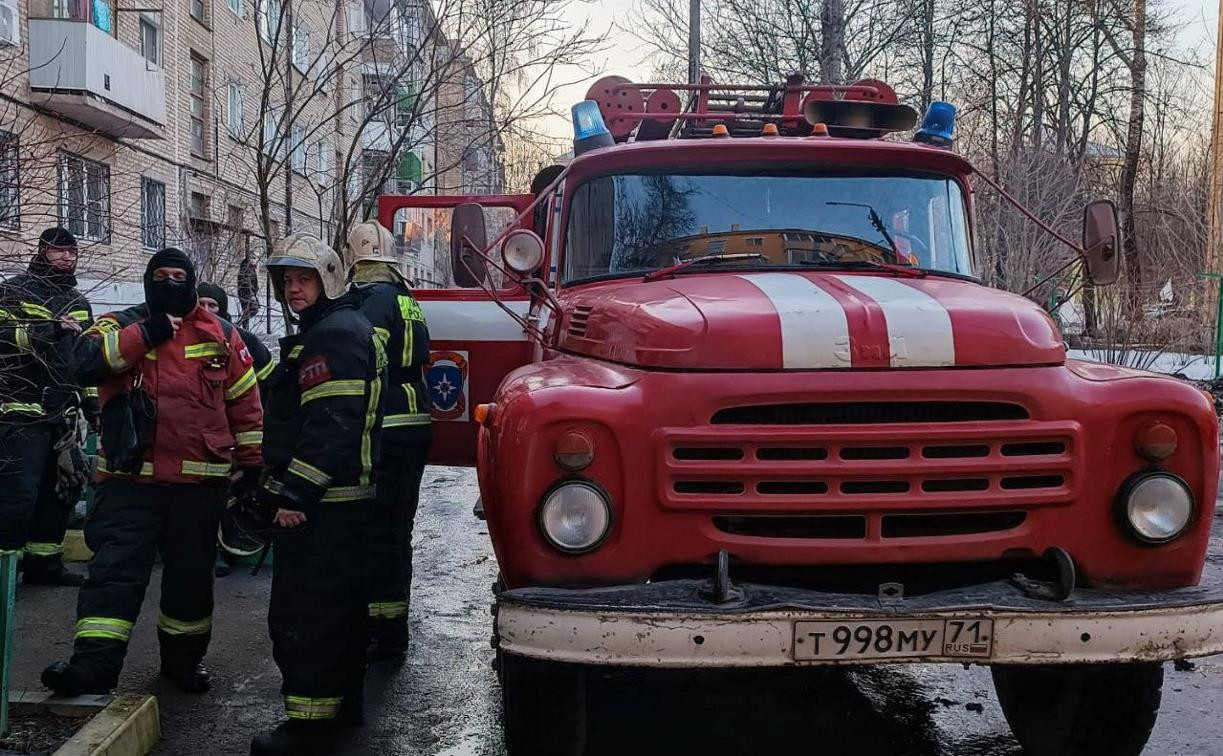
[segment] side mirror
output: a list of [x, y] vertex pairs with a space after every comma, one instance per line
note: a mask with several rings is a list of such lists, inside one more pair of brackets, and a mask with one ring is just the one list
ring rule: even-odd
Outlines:
[[487, 245], [487, 234], [483, 207], [475, 203], [465, 203], [454, 207], [451, 217], [450, 242], [451, 267], [456, 286], [466, 288], [475, 288], [488, 279], [486, 264], [480, 253]]
[[521, 275], [529, 275], [535, 272], [543, 262], [544, 246], [542, 239], [533, 231], [526, 229], [520, 229], [510, 233], [503, 242], [501, 251], [503, 260], [509, 269]]
[[1083, 231], [1083, 246], [1086, 256], [1087, 275], [1095, 286], [1106, 286], [1114, 283], [1119, 279], [1121, 268], [1122, 239], [1119, 216], [1116, 205], [1110, 200], [1097, 200], [1088, 204], [1085, 209]]

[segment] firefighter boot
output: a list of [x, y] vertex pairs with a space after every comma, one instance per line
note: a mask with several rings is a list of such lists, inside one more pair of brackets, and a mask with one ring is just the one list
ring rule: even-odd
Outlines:
[[161, 669], [161, 674], [167, 677], [183, 692], [194, 694], [201, 694], [209, 690], [211, 681], [210, 675], [202, 663], [186, 664], [181, 663], [163, 662]]
[[336, 746], [335, 720], [305, 720], [289, 719], [272, 729], [256, 735], [251, 742], [250, 753], [254, 756], [310, 756], [333, 753]]
[[91, 680], [81, 668], [62, 661], [51, 664], [45, 668], [41, 675], [41, 681], [44, 686], [50, 689], [58, 696], [71, 697], [89, 694], [102, 695], [109, 694], [114, 685], [103, 685]]

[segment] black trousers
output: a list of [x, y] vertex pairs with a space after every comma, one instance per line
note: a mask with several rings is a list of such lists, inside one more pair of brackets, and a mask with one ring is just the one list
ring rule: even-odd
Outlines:
[[397, 448], [383, 447], [378, 469], [376, 500], [374, 510], [374, 523], [369, 542], [369, 585], [368, 623], [370, 640], [394, 644], [407, 643], [407, 622], [412, 580], [412, 534], [419, 498], [420, 485], [427, 458], [430, 441], [418, 443]]
[[131, 632], [137, 619], [158, 551], [163, 563], [158, 634], [163, 667], [193, 666], [203, 659], [211, 638], [213, 602], [212, 587], [216, 532], [227, 491], [225, 481], [160, 485], [113, 478], [102, 481], [97, 488], [94, 508], [85, 526], [86, 542], [95, 553], [86, 583], [80, 588], [72, 665], [80, 667], [92, 682], [114, 688], [121, 670]]
[[349, 502], [323, 503], [306, 511], [307, 522], [295, 528], [277, 530], [274, 539], [273, 579], [269, 623], [274, 659], [282, 674], [286, 713], [291, 719], [334, 719], [345, 696], [359, 697], [365, 673], [365, 599], [366, 545], [369, 534], [372, 499]]
[[68, 517], [77, 498], [71, 495], [71, 501], [64, 501], [55, 491], [57, 472], [54, 445], [65, 431], [63, 422], [52, 419], [15, 418], [0, 422], [0, 550], [24, 550], [23, 569], [27, 572], [54, 572], [62, 569], [63, 541]]

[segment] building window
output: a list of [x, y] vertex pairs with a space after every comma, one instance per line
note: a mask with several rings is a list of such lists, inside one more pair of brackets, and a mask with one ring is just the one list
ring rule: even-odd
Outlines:
[[278, 135], [278, 114], [273, 111], [265, 111], [263, 117], [262, 139], [263, 145], [263, 152], [269, 156], [274, 156], [279, 152]]
[[242, 15], [242, 0], [228, 0], [227, 4], [230, 11], [236, 16], [241, 17]]
[[317, 161], [318, 183], [324, 186], [328, 184], [329, 174], [331, 170], [331, 166], [332, 148], [327, 140], [320, 140], [317, 145]]
[[59, 169], [59, 222], [78, 237], [108, 243], [110, 235], [110, 169], [108, 165], [87, 159], [71, 153], [64, 152], [60, 154]]
[[18, 156], [18, 136], [9, 132], [0, 131], [0, 227], [13, 230], [20, 230], [20, 182]]
[[142, 246], [147, 249], [157, 250], [165, 247], [165, 184], [145, 177], [141, 178], [141, 218]]
[[292, 35], [291, 48], [291, 56], [294, 66], [303, 73], [308, 70], [310, 58], [310, 30], [300, 25], [295, 21]]
[[242, 92], [240, 84], [236, 82], [229, 82], [228, 89], [227, 125], [229, 134], [235, 139], [242, 139], [244, 125]]
[[193, 219], [210, 220], [210, 205], [208, 196], [202, 193], [196, 192], [192, 192], [190, 196], [189, 217]]
[[201, 23], [206, 23], [205, 8], [205, 0], [189, 0], [190, 6], [190, 13], [193, 18]]
[[235, 235], [243, 231], [245, 227], [245, 210], [242, 206], [228, 205], [228, 227]]
[[259, 32], [264, 41], [270, 44], [274, 42], [278, 36], [281, 19], [281, 0], [263, 0], [258, 11]]
[[206, 78], [207, 72], [207, 62], [192, 55], [191, 60], [191, 150], [192, 154], [198, 157], [207, 157], [205, 150]]
[[148, 18], [142, 17], [139, 22], [140, 32], [141, 53], [148, 63], [155, 66], [159, 64], [160, 56], [159, 52], [160, 34], [158, 26]]
[[306, 165], [306, 156], [305, 131], [303, 127], [294, 126], [291, 131], [291, 163], [293, 170], [304, 173]]

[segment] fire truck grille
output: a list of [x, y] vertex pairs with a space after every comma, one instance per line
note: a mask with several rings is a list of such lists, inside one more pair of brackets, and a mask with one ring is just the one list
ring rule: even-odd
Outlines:
[[881, 539], [996, 532], [1020, 527], [1033, 508], [1068, 505], [1076, 498], [1083, 473], [1078, 455], [1080, 427], [1073, 421], [1002, 420], [988, 424], [950, 422], [918, 427], [906, 425], [852, 427], [760, 428], [716, 426], [663, 429], [657, 438], [660, 466], [658, 497], [663, 508], [709, 512], [720, 531], [737, 535], [824, 538], [858, 538], [864, 532]]
[[585, 337], [589, 318], [593, 310], [592, 306], [578, 306], [571, 312], [568, 327], [568, 334], [575, 337]]
[[815, 425], [846, 424], [851, 425], [895, 423], [938, 423], [1017, 420], [1028, 419], [1028, 414], [1024, 406], [1003, 402], [961, 401], [928, 401], [924, 402], [864, 402], [781, 404], [734, 407], [719, 410], [710, 421], [715, 425]]

